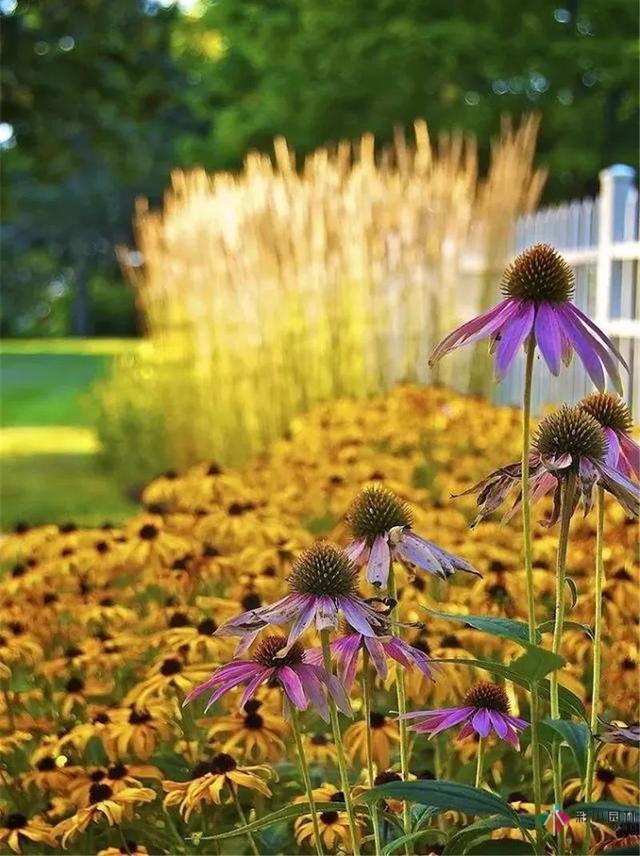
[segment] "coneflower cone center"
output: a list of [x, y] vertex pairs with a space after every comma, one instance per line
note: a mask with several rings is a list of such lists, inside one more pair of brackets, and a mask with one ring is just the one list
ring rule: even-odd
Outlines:
[[479, 709], [485, 709], [502, 713], [509, 713], [509, 702], [505, 691], [500, 685], [490, 682], [480, 682], [470, 689], [467, 693], [464, 700], [464, 705], [473, 707]]
[[409, 527], [412, 523], [412, 515], [407, 505], [389, 490], [379, 487], [364, 488], [358, 495], [347, 512], [346, 520], [355, 539], [366, 539], [367, 544], [371, 546], [376, 538], [395, 527]]
[[291, 590], [299, 594], [308, 594], [316, 596], [329, 596], [333, 597], [350, 596], [357, 593], [357, 570], [343, 551], [331, 544], [322, 542], [315, 545], [307, 550], [296, 560], [289, 578]]
[[272, 635], [264, 638], [256, 650], [253, 657], [254, 661], [266, 667], [277, 667], [292, 666], [303, 662], [303, 647], [301, 643], [295, 642], [290, 648], [284, 656], [278, 657], [278, 653], [287, 646], [287, 640], [284, 636]]
[[547, 458], [569, 454], [573, 457], [573, 463], [577, 465], [579, 458], [584, 457], [594, 460], [602, 460], [605, 456], [607, 445], [601, 426], [594, 417], [580, 407], [570, 407], [565, 405], [541, 421], [533, 442], [534, 449], [543, 457]]
[[574, 291], [575, 279], [572, 269], [559, 253], [549, 244], [536, 244], [523, 252], [506, 268], [502, 280], [502, 292], [508, 297], [539, 303], [544, 302], [559, 304], [569, 301]]
[[633, 419], [630, 411], [624, 400], [615, 394], [595, 392], [585, 397], [578, 406], [594, 417], [601, 426], [612, 429], [617, 432], [627, 434], [633, 426]]

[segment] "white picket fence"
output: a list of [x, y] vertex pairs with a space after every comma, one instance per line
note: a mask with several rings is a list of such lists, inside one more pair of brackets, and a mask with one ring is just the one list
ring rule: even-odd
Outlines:
[[[614, 165], [600, 172], [600, 193], [596, 199], [585, 199], [546, 208], [521, 218], [517, 223], [515, 253], [537, 242], [548, 242], [558, 249], [575, 270], [576, 280], [575, 303], [586, 313], [615, 341], [629, 365], [630, 374], [623, 373], [625, 396], [636, 416], [640, 416], [640, 286], [638, 277], [640, 253], [638, 191], [635, 185], [635, 169], [625, 165]], [[581, 364], [575, 358], [570, 368], [562, 368], [559, 378], [553, 378], [539, 360], [536, 367], [534, 401], [537, 413], [547, 404], [574, 403], [594, 388]], [[518, 404], [522, 398], [523, 356], [519, 355], [519, 362], [496, 389], [496, 397], [501, 403]]]

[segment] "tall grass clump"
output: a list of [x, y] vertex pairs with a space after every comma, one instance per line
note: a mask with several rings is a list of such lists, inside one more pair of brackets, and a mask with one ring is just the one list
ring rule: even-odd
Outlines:
[[[122, 265], [136, 292], [137, 301], [150, 345], [134, 366], [122, 360], [99, 394], [110, 399], [101, 416], [102, 434], [113, 455], [127, 455], [137, 407], [162, 415], [155, 426], [171, 466], [181, 467], [206, 458], [235, 463], [286, 431], [293, 416], [324, 400], [340, 396], [363, 397], [382, 392], [397, 380], [426, 381], [428, 352], [455, 320], [490, 303], [490, 285], [508, 255], [514, 218], [535, 206], [545, 177], [533, 166], [537, 121], [529, 117], [516, 129], [506, 122], [492, 147], [487, 174], [479, 176], [476, 141], [460, 134], [443, 135], [433, 144], [425, 121], [416, 121], [411, 144], [399, 130], [392, 146], [377, 152], [372, 135], [364, 135], [358, 144], [319, 149], [298, 165], [284, 139], [276, 139], [274, 158], [251, 152], [241, 174], [175, 171], [161, 211], [151, 211], [144, 200], [138, 202], [135, 221], [137, 252], [120, 251]], [[466, 392], [473, 357], [464, 356], [439, 370], [438, 379]], [[487, 369], [472, 374], [472, 389], [480, 390]]]

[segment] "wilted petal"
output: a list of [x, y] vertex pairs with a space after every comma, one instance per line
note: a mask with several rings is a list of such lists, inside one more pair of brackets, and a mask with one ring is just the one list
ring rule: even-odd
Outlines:
[[376, 586], [386, 586], [389, 574], [390, 562], [390, 551], [386, 536], [377, 536], [373, 543], [368, 560], [366, 577], [368, 582]]
[[640, 486], [615, 469], [607, 466], [604, 462], [596, 462], [595, 464], [600, 476], [599, 482], [617, 499], [628, 514], [637, 520], [640, 515]]
[[599, 475], [592, 462], [585, 458], [581, 458], [579, 466], [578, 485], [582, 499], [585, 517], [590, 512], [593, 502], [592, 498], [593, 488]]
[[445, 580], [454, 571], [448, 571], [443, 567], [434, 554], [431, 548], [431, 544], [418, 536], [409, 529], [405, 529], [400, 540], [397, 544], [395, 548], [396, 553], [404, 560]]
[[366, 539], [359, 539], [351, 542], [344, 550], [344, 552], [351, 561], [357, 564], [361, 564], [366, 557], [362, 554], [365, 552], [366, 544]]
[[640, 446], [630, 437], [622, 433], [619, 438], [620, 442], [621, 452], [628, 464], [631, 471], [640, 479]]

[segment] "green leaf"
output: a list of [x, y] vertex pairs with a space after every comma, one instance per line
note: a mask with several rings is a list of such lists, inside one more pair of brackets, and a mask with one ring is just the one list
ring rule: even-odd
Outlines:
[[586, 772], [587, 756], [587, 751], [590, 740], [590, 732], [588, 727], [584, 722], [578, 723], [563, 719], [553, 719], [549, 718], [544, 720], [544, 724], [548, 726], [561, 735], [572, 751], [579, 769], [581, 775], [583, 778]]
[[503, 638], [510, 639], [529, 648], [529, 636], [528, 625], [523, 621], [509, 619], [474, 615], [463, 615], [447, 613], [423, 606], [423, 609], [432, 615], [445, 619], [469, 625], [478, 630]]
[[84, 757], [86, 764], [92, 766], [106, 766], [108, 763], [108, 758], [101, 739], [97, 735], [93, 735], [88, 741], [85, 748]]
[[386, 845], [382, 851], [383, 856], [388, 856], [405, 845], [415, 841], [418, 839], [429, 835], [446, 838], [446, 832], [435, 827], [422, 829], [395, 839]]
[[498, 856], [498, 854], [505, 854], [505, 856], [519, 856], [519, 854], [535, 854], [536, 850], [530, 842], [510, 839], [485, 840], [467, 849], [466, 853], [471, 854], [482, 854], [485, 856]]
[[565, 581], [567, 585], [570, 589], [572, 598], [570, 603], [567, 608], [570, 613], [575, 607], [577, 603], [578, 597], [578, 589], [576, 584], [572, 577], [566, 575]]
[[357, 802], [370, 802], [388, 798], [412, 801], [444, 810], [455, 810], [470, 814], [498, 814], [518, 820], [518, 815], [504, 800], [490, 792], [461, 783], [443, 780], [432, 781], [424, 780], [392, 782], [365, 791], [358, 797]]
[[[235, 828], [226, 832], [211, 836], [203, 836], [201, 840], [218, 840], [236, 837], [261, 830], [306, 814], [310, 814], [310, 807], [308, 802], [290, 805], [256, 820], [244, 826]], [[346, 807], [343, 802], [315, 802], [316, 812], [321, 813], [327, 811], [345, 811]]]
[[[510, 681], [526, 689], [530, 689], [530, 681], [512, 667], [508, 667], [491, 660], [444, 658], [437, 658], [434, 662], [446, 662], [481, 669]], [[573, 692], [560, 685], [558, 691], [560, 709], [563, 714], [576, 716], [586, 721], [587, 717], [583, 703]], [[550, 700], [550, 683], [548, 679], [543, 679], [537, 683], [539, 695], [546, 700]]]
[[537, 682], [543, 678], [548, 674], [561, 668], [566, 662], [562, 657], [546, 649], [529, 646], [527, 652], [511, 663], [510, 668], [531, 682]]
[[[588, 634], [591, 639], [593, 639], [593, 632], [590, 625], [574, 621], [569, 621], [565, 620], [563, 624], [563, 629], [565, 630], [569, 628], [576, 629]], [[552, 619], [539, 624], [537, 629], [540, 633], [553, 632], [555, 623]]]

